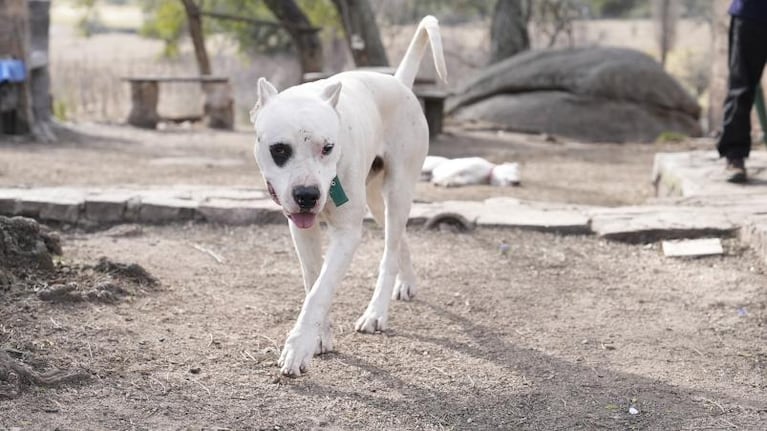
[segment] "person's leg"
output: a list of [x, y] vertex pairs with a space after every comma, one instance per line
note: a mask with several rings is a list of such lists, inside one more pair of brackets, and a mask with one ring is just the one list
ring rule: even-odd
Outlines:
[[734, 16], [731, 21], [729, 36], [729, 66], [728, 93], [725, 100], [723, 130], [717, 146], [720, 156], [727, 157], [728, 161], [736, 161], [748, 157], [751, 144], [750, 133], [751, 129], [750, 114], [753, 106], [756, 88], [760, 80], [767, 56], [767, 25], [758, 22], [743, 20]]

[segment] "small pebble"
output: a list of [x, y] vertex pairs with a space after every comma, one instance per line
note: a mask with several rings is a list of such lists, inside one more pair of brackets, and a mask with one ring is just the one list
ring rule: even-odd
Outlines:
[[635, 407], [631, 406], [628, 411], [632, 415], [637, 415], [639, 412]]

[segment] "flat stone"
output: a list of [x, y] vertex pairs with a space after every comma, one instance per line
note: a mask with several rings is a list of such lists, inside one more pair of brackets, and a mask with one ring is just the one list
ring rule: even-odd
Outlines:
[[200, 203], [197, 210], [207, 222], [219, 223], [227, 225], [241, 225], [256, 224], [279, 223], [284, 222], [285, 218], [280, 207], [270, 200], [263, 199], [246, 201], [216, 198]]
[[552, 232], [568, 234], [590, 234], [589, 217], [586, 213], [588, 207], [563, 204], [552, 204], [541, 202], [525, 201], [507, 198], [493, 198], [485, 201], [483, 210], [477, 217], [478, 226], [495, 227], [507, 227], [547, 232]]
[[431, 220], [437, 220], [443, 217], [449, 218], [458, 215], [462, 217], [464, 222], [472, 226], [476, 224], [476, 220], [479, 214], [483, 211], [484, 203], [479, 201], [443, 201], [431, 203], [414, 203], [411, 208], [408, 223], [409, 225], [420, 226]]
[[720, 238], [702, 238], [704, 239], [684, 240], [671, 240], [662, 242], [662, 250], [665, 257], [698, 257], [705, 256], [720, 255], [724, 253]]
[[20, 213], [20, 200], [24, 193], [29, 189], [13, 188], [6, 189], [0, 189], [0, 215], [9, 216], [13, 216]]
[[18, 214], [43, 220], [48, 220], [69, 223], [77, 223], [84, 201], [85, 193], [83, 190], [70, 188], [39, 188], [37, 189], [29, 189], [21, 198], [18, 203]]
[[245, 164], [245, 161], [241, 159], [221, 158], [195, 157], [165, 157], [161, 158], [156, 158], [149, 161], [149, 165], [166, 166], [192, 166], [215, 167], [224, 167], [239, 166]]
[[128, 201], [136, 196], [135, 192], [119, 190], [112, 190], [90, 195], [85, 198], [84, 204], [85, 212], [85, 217], [90, 221], [101, 223], [112, 223], [125, 221]]
[[662, 197], [675, 196], [687, 197], [692, 196], [698, 196], [750, 194], [756, 192], [764, 193], [760, 189], [760, 185], [767, 183], [767, 151], [752, 151], [746, 163], [750, 181], [746, 184], [734, 184], [724, 181], [724, 173], [725, 161], [721, 159], [716, 151], [692, 151], [673, 153], [656, 153], [654, 161], [652, 179], [656, 189], [656, 196]]
[[722, 212], [705, 208], [664, 206], [630, 206], [605, 209], [596, 209], [589, 212], [591, 219], [591, 228], [598, 236], [608, 239], [633, 243], [642, 243], [673, 239], [690, 239], [713, 236], [720, 237], [728, 237], [733, 235], [739, 227]]
[[208, 189], [200, 192], [201, 200], [218, 199], [234, 201], [255, 201], [265, 199], [268, 197], [265, 191], [261, 189], [224, 188], [220, 188], [216, 189]]
[[142, 196], [138, 212], [138, 221], [148, 223], [164, 223], [178, 221], [186, 221], [194, 219], [198, 205], [197, 201], [173, 197], [167, 197], [156, 194], [152, 196]]
[[749, 218], [740, 231], [740, 240], [752, 247], [763, 259], [767, 264], [767, 215], [760, 215]]

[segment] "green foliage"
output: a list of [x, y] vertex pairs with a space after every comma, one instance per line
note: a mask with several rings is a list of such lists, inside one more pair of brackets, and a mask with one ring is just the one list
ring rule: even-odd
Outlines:
[[68, 108], [66, 103], [60, 99], [53, 99], [53, 114], [56, 119], [60, 121], [64, 122], [68, 120]]
[[684, 142], [688, 137], [684, 134], [678, 132], [670, 131], [665, 131], [660, 133], [655, 142], [660, 144], [667, 143], [677, 143]]
[[[203, 26], [206, 34], [224, 34], [237, 42], [240, 50], [246, 53], [272, 53], [283, 52], [291, 48], [291, 37], [281, 26], [259, 25], [244, 20], [250, 19], [277, 22], [275, 18], [264, 2], [251, 0], [228, 0], [204, 1], [196, 0], [201, 11], [243, 18], [243, 20], [236, 20], [216, 18], [203, 15]], [[164, 55], [170, 57], [177, 55], [179, 41], [185, 35], [186, 23], [185, 11], [181, 0], [141, 0], [147, 19], [141, 30], [142, 35], [163, 40], [166, 44]], [[327, 31], [342, 29], [340, 20], [333, 5], [330, 0], [296, 0], [298, 4], [313, 26], [320, 27]]]
[[382, 18], [390, 24], [398, 25], [418, 22], [423, 16], [431, 14], [437, 16], [442, 24], [452, 24], [487, 18], [492, 14], [497, 0], [420, 0], [409, 2], [404, 5], [394, 2], [388, 3], [384, 1], [379, 4], [374, 0], [370, 3], [380, 11]]
[[91, 36], [95, 21], [97, 20], [98, 16], [96, 8], [96, 0], [77, 0], [73, 3], [77, 8], [81, 8], [85, 11], [77, 22], [76, 26], [78, 30], [83, 36], [87, 37]]
[[165, 46], [163, 54], [164, 57], [172, 58], [178, 56], [179, 52], [179, 42], [185, 29], [186, 19], [184, 8], [180, 0], [144, 0], [143, 8], [147, 17], [139, 33], [145, 37], [156, 38], [165, 42]]

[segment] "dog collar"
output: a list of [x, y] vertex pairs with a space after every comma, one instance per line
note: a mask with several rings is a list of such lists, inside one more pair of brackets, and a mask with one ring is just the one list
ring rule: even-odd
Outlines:
[[331, 185], [329, 189], [329, 195], [336, 207], [339, 207], [346, 203], [349, 199], [345, 193], [337, 175], [331, 182]]

